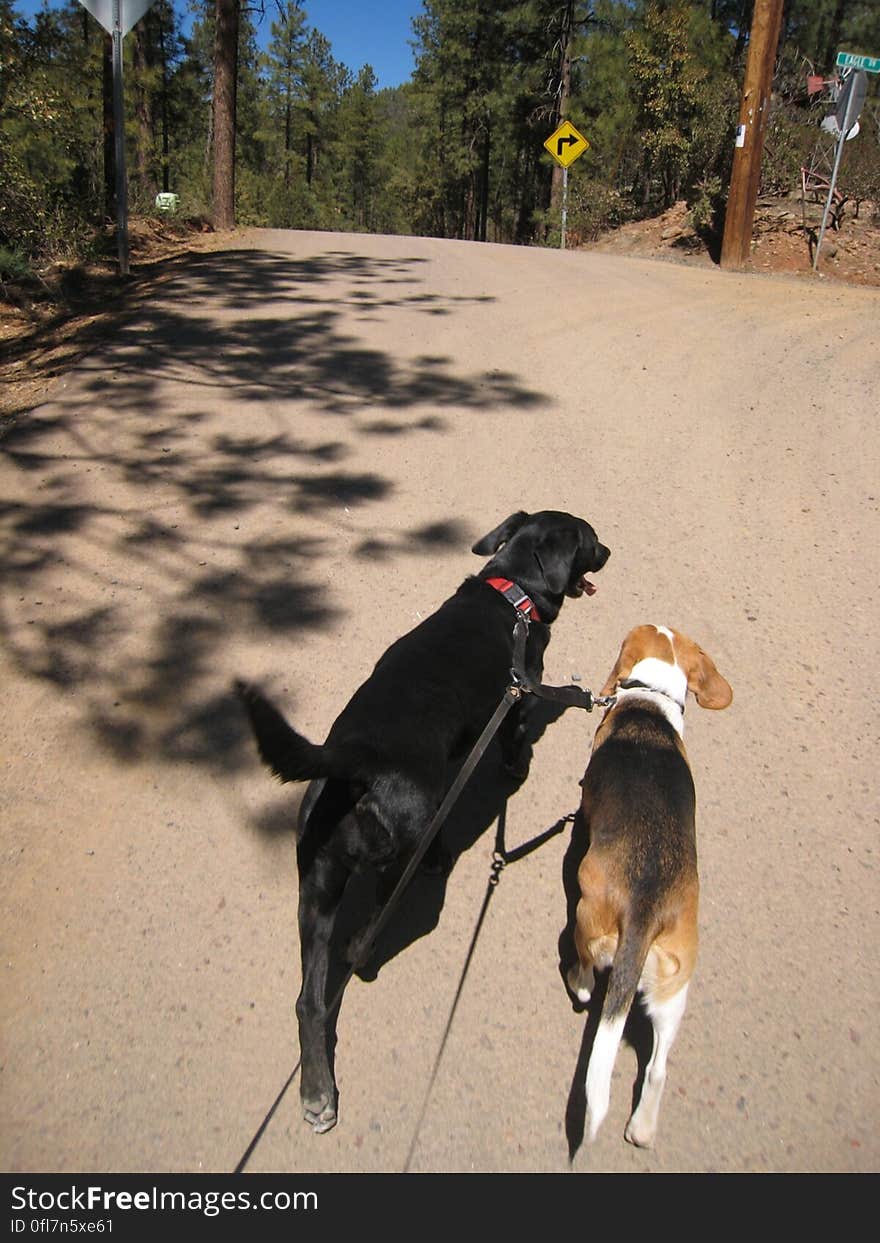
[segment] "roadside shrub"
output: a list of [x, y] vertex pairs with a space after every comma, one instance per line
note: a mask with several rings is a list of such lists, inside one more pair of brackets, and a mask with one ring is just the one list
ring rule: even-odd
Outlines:
[[809, 162], [820, 133], [818, 126], [818, 118], [808, 114], [810, 119], [805, 119], [803, 111], [775, 101], [767, 125], [761, 168], [761, 193], [782, 196], [800, 189], [801, 167]]
[[31, 268], [27, 258], [22, 252], [9, 249], [4, 246], [0, 245], [0, 282], [11, 280], [18, 281], [25, 280], [31, 276]]
[[726, 190], [719, 175], [709, 175], [700, 180], [694, 187], [687, 200], [692, 225], [697, 234], [704, 237], [719, 232], [726, 201]]
[[[590, 178], [576, 179], [572, 178], [569, 183], [567, 226], [567, 237], [572, 245], [594, 241], [604, 232], [617, 227], [636, 216], [634, 205], [626, 195], [596, 179]], [[536, 215], [536, 220], [546, 228], [546, 245], [559, 247], [561, 237], [561, 210], [549, 210]]]

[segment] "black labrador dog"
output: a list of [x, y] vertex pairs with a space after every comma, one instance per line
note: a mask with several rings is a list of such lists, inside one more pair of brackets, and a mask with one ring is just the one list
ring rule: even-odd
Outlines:
[[[565, 600], [596, 590], [583, 576], [602, 569], [610, 554], [587, 522], [563, 512], [543, 511], [531, 515], [520, 510], [474, 544], [472, 552], [492, 559], [425, 621], [391, 645], [335, 721], [323, 745], [314, 745], [293, 729], [256, 688], [240, 682], [236, 686], [249, 715], [262, 759], [282, 781], [311, 781], [300, 808], [297, 856], [302, 983], [296, 1007], [302, 1060], [301, 1095], [305, 1118], [318, 1134], [331, 1129], [337, 1121], [337, 1091], [329, 1053], [335, 1034], [335, 1019], [325, 1013], [330, 941], [348, 878], [367, 866], [386, 871], [412, 855], [444, 796], [448, 763], [466, 757], [509, 687], [517, 608], [530, 617], [526, 649], [526, 673], [540, 682], [551, 625]], [[531, 756], [525, 721], [526, 696], [510, 709], [499, 734], [505, 766], [520, 780], [525, 778]]]

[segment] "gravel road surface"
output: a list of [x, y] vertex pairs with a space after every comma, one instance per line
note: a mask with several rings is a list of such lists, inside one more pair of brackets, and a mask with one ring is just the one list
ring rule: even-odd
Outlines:
[[418, 877], [380, 950], [378, 968], [349, 985], [338, 1026], [339, 1126], [316, 1137], [301, 1119], [295, 1081], [250, 1157], [249, 1171], [872, 1171], [880, 1164], [878, 1061], [877, 711], [869, 673], [877, 665], [880, 294], [821, 281], [762, 278], [612, 256], [407, 238], [259, 231], [230, 235], [228, 250], [171, 262], [152, 292], [0, 442], [3, 498], [2, 684], [2, 1167], [8, 1171], [232, 1171], [299, 1057], [293, 1005], [299, 985], [293, 821], [301, 790], [275, 785], [258, 762], [229, 686], [236, 675], [259, 681], [304, 734], [318, 741], [388, 643], [429, 613], [479, 564], [469, 545], [515, 509], [561, 508], [586, 517], [613, 551], [593, 597], [565, 603], [546, 658], [546, 680], [600, 687], [628, 628], [644, 621], [676, 626], [702, 644], [735, 689], [732, 708], [711, 715], [690, 702], [685, 733], [697, 788], [701, 888], [701, 957], [670, 1068], [656, 1149], [637, 1151], [623, 1141], [644, 1029], [619, 1051], [609, 1116], [594, 1146], [582, 1142], [586, 1015], [574, 1008], [559, 973], [570, 825], [512, 861], [489, 892], [494, 848], [516, 852], [574, 810], [597, 718], [575, 710], [545, 724], [528, 781], [517, 790], [500, 779], [491, 751], [454, 814], [449, 833], [463, 850], [448, 881]]

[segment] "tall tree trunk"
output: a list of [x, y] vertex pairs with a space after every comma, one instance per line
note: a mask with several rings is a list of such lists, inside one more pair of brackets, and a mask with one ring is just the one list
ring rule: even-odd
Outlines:
[[489, 195], [490, 146], [491, 142], [490, 131], [487, 124], [484, 134], [483, 141], [479, 211], [477, 241], [486, 242], [487, 238], [487, 230]]
[[284, 156], [284, 182], [286, 191], [290, 190], [292, 175], [291, 165], [292, 161], [293, 111], [292, 86], [289, 74], [285, 83], [285, 133]]
[[533, 163], [529, 158], [529, 147], [521, 141], [516, 162], [518, 173], [515, 182], [517, 200], [515, 206], [514, 242], [521, 244], [527, 240], [531, 231], [531, 218], [533, 207], [533, 196], [527, 193], [526, 186], [530, 186], [534, 174]]
[[823, 59], [818, 67], [820, 73], [830, 73], [835, 65], [837, 52], [841, 50], [840, 45], [841, 33], [844, 19], [848, 5], [848, 0], [837, 0], [832, 16]]
[[141, 203], [151, 201], [155, 195], [157, 187], [151, 168], [152, 126], [148, 72], [151, 62], [144, 23], [139, 22], [131, 32], [133, 37], [132, 62], [134, 85], [134, 110], [136, 125], [136, 132], [134, 180]]
[[240, 0], [215, 0], [214, 92], [213, 107], [213, 222], [216, 229], [232, 229], [235, 224], [234, 198], [235, 182], [235, 132], [237, 64]]
[[[575, 0], [566, 0], [561, 16], [562, 22], [559, 41], [560, 60], [555, 117], [555, 126], [568, 118], [571, 89], [571, 72], [574, 25], [574, 8]], [[551, 211], [561, 212], [564, 170], [554, 161], [552, 173], [551, 192]]]
[[115, 217], [116, 207], [115, 126], [113, 96], [113, 44], [112, 35], [103, 31], [102, 44], [102, 98], [104, 189], [104, 206], [105, 216], [111, 220]]
[[740, 15], [737, 25], [737, 38], [734, 50], [733, 61], [738, 62], [745, 49], [752, 21], [754, 5], [754, 0], [742, 0], [740, 7]]
[[170, 173], [169, 164], [170, 146], [168, 106], [169, 84], [167, 46], [167, 33], [164, 21], [164, 16], [160, 7], [158, 14], [159, 26], [159, 44], [161, 63], [161, 118], [162, 140], [162, 192], [168, 192], [170, 188]]

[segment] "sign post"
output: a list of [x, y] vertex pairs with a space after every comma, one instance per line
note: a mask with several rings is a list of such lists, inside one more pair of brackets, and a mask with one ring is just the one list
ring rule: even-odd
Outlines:
[[82, 4], [111, 36], [113, 44], [112, 62], [113, 82], [114, 138], [117, 221], [117, 237], [120, 274], [126, 277], [129, 273], [127, 178], [125, 163], [125, 148], [122, 41], [124, 37], [151, 6], [155, 0], [79, 0]]
[[821, 247], [824, 237], [835, 189], [844, 143], [858, 120], [866, 95], [867, 79], [866, 72], [861, 69], [844, 69], [845, 78], [843, 87], [840, 93], [836, 115], [836, 121], [839, 132], [832, 174], [813, 261], [813, 271], [817, 269]]
[[561, 235], [561, 249], [566, 247], [568, 184], [568, 169], [590, 146], [588, 140], [568, 121], [563, 121], [545, 141], [543, 145], [563, 169], [563, 189]]
[[121, 275], [127, 276], [129, 272], [127, 174], [125, 159], [125, 142], [122, 45], [123, 35], [121, 29], [121, 0], [112, 0], [113, 19], [112, 40], [114, 131], [117, 222], [117, 235], [120, 271]]

